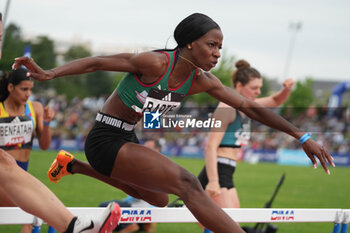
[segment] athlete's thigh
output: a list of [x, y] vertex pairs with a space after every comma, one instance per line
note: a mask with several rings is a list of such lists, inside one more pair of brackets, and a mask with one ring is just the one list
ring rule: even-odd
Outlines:
[[123, 182], [129, 183], [147, 189], [160, 192], [172, 193], [176, 192], [180, 184], [180, 179], [187, 176], [189, 172], [160, 153], [141, 145], [132, 143], [125, 143], [119, 151], [113, 167], [111, 177], [117, 179], [123, 180]]
[[122, 181], [119, 179], [112, 179], [109, 183], [118, 188], [122, 190], [129, 195], [135, 197], [133, 198], [142, 199], [150, 204], [161, 207], [163, 207], [167, 205], [169, 199], [167, 193], [155, 191], [150, 189], [146, 189], [141, 186], [138, 186], [130, 183], [126, 183]]
[[238, 195], [237, 190], [236, 188], [232, 188], [228, 190], [228, 199], [226, 199], [230, 201], [229, 206], [230, 204], [230, 208], [240, 208], [240, 203]]
[[9, 184], [11, 176], [12, 176], [16, 175], [13, 169], [17, 167], [19, 165], [17, 165], [15, 160], [12, 156], [2, 149], [0, 149], [0, 206], [16, 206], [12, 200], [11, 200], [4, 187], [7, 184]]
[[[221, 193], [220, 194], [212, 198], [221, 208], [239, 208], [239, 202], [237, 193], [235, 188], [228, 189], [226, 188], [222, 188], [220, 189]], [[237, 204], [238, 201], [238, 206]]]
[[220, 188], [220, 194], [216, 195], [217, 196], [212, 196], [212, 198], [218, 205], [219, 206], [222, 208], [228, 208], [229, 206], [229, 196], [228, 189], [226, 188]]
[[10, 199], [8, 195], [4, 189], [0, 187], [0, 206], [5, 207], [12, 207], [16, 206], [14, 202]]
[[133, 185], [129, 186], [137, 193], [140, 199], [142, 199], [152, 205], [160, 207], [164, 207], [168, 204], [169, 200], [168, 194], [164, 192], [155, 191], [150, 189], [143, 188], [142, 186]]
[[[6, 172], [6, 169], [10, 169], [11, 166], [17, 166], [16, 161], [13, 156], [12, 156], [6, 151], [2, 149], [0, 149], [0, 167], [1, 169], [0, 174], [2, 179], [1, 171], [4, 172]], [[6, 175], [5, 173], [4, 176]]]

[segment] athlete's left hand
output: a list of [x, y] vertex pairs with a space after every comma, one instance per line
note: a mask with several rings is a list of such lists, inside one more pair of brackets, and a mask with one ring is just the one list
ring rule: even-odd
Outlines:
[[207, 185], [206, 186], [205, 190], [210, 197], [214, 197], [220, 194], [221, 193], [220, 186], [219, 182], [217, 181], [209, 181]]
[[27, 76], [30, 77], [34, 78], [35, 80], [42, 81], [50, 80], [54, 78], [55, 77], [55, 73], [51, 70], [45, 71], [47, 70], [43, 70], [39, 65], [38, 66], [32, 58], [26, 57], [18, 57], [20, 58], [15, 58], [15, 61], [13, 65], [12, 64], [12, 69], [14, 69], [14, 70], [19, 68], [23, 65], [24, 66], [28, 69]]
[[330, 172], [327, 166], [327, 161], [331, 166], [335, 167], [335, 165], [333, 162], [334, 159], [333, 158], [327, 151], [324, 147], [320, 145], [311, 139], [309, 139], [304, 143], [302, 145], [303, 149], [312, 162], [315, 169], [316, 167], [317, 169], [317, 162], [315, 157], [317, 157], [326, 173], [330, 174]]

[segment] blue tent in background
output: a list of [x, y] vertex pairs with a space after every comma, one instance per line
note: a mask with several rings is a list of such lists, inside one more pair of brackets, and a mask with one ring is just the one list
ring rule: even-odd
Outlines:
[[328, 116], [330, 117], [336, 115], [336, 117], [338, 112], [337, 110], [342, 107], [342, 96], [344, 92], [349, 91], [350, 91], [350, 81], [346, 81], [344, 82], [339, 84], [334, 87], [331, 95], [329, 100], [328, 107]]
[[[31, 57], [31, 48], [30, 44], [27, 44], [24, 50], [23, 56], [26, 57], [32, 58]], [[27, 69], [26, 67], [22, 65], [21, 68], [28, 70]]]
[[30, 44], [27, 44], [24, 50], [24, 52], [23, 56], [29, 57], [30, 59], [31, 55], [31, 49]]

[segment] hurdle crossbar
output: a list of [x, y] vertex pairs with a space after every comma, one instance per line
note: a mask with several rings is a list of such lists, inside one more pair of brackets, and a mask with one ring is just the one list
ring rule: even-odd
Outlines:
[[[284, 222], [330, 222], [342, 224], [348, 224], [350, 220], [350, 209], [313, 209], [283, 208], [279, 209], [273, 208], [239, 208], [241, 209], [224, 208], [224, 211], [232, 218], [236, 221], [242, 223], [248, 223], [259, 222], [263, 223]], [[120, 223], [146, 223], [150, 222], [161, 223], [174, 223], [183, 222], [183, 223], [198, 222], [187, 208], [121, 208], [122, 214], [120, 221]], [[17, 224], [31, 224], [38, 219], [32, 215], [25, 212], [17, 207], [0, 207], [0, 225]], [[105, 208], [93, 207], [67, 207], [74, 215], [87, 215], [92, 217], [101, 213]]]

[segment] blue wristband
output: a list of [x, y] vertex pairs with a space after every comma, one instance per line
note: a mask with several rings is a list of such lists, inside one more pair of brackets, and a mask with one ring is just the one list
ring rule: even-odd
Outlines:
[[49, 126], [50, 124], [50, 122], [44, 121], [43, 120], [43, 124], [46, 126]]
[[301, 136], [299, 140], [301, 144], [304, 144], [309, 138], [310, 140], [311, 135], [309, 133], [305, 133], [302, 137]]

